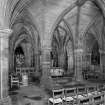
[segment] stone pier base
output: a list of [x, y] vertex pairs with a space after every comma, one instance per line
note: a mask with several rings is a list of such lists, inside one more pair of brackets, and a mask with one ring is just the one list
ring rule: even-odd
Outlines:
[[0, 105], [12, 105], [11, 100], [11, 99], [8, 95], [8, 97], [1, 99], [0, 100]]

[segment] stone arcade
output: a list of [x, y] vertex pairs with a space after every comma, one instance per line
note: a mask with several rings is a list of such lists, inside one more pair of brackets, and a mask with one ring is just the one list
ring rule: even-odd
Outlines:
[[[50, 89], [54, 86], [56, 86], [57, 79], [53, 78], [55, 71], [56, 77], [57, 70], [61, 70], [63, 72], [57, 76], [61, 77], [63, 79], [61, 81], [65, 80], [67, 83], [77, 82], [84, 83], [85, 79], [84, 80], [83, 70], [88, 69], [94, 73], [98, 73], [98, 77], [97, 77], [100, 81], [104, 81], [105, 71], [105, 14], [105, 0], [0, 0], [0, 105], [11, 105], [11, 99], [9, 95], [9, 76], [13, 73], [17, 73], [17, 71], [21, 75], [25, 73], [30, 73], [29, 78], [32, 83], [32, 77], [39, 79], [40, 83], [39, 83], [42, 88]], [[71, 80], [67, 81], [66, 80], [71, 78]], [[54, 70], [51, 72], [52, 68]]]

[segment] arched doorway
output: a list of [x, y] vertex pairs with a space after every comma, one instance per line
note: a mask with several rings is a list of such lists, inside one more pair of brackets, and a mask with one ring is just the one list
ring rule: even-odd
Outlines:
[[15, 44], [14, 53], [14, 61], [15, 59], [14, 63], [14, 67], [35, 67], [34, 55], [34, 51], [33, 46], [31, 42], [31, 40], [24, 38], [26, 39], [18, 39]]
[[[29, 82], [31, 82], [35, 81], [35, 83], [38, 78], [38, 82], [40, 80], [41, 76], [42, 72], [41, 74], [40, 65], [40, 38], [37, 31], [34, 26], [32, 28], [32, 24], [30, 27], [29, 24], [23, 27], [23, 25], [19, 23], [17, 23], [14, 27], [14, 31], [10, 37], [9, 42], [10, 51], [9, 52], [10, 56], [8, 57], [10, 57], [9, 62], [10, 60], [9, 65], [9, 67], [10, 71], [9, 69], [10, 74], [15, 72], [15, 74], [20, 74], [18, 75], [22, 77], [22, 75], [27, 74], [28, 76]], [[17, 26], [20, 26], [18, 29]], [[15, 29], [16, 27], [17, 29], [17, 30]], [[36, 79], [33, 79], [34, 78]]]

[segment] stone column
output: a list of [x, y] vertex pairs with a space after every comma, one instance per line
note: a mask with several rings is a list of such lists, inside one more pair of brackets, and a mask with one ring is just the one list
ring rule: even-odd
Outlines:
[[49, 47], [45, 47], [47, 46], [43, 47], [42, 52], [41, 59], [42, 73], [42, 81], [41, 81], [43, 86], [46, 88], [48, 88], [49, 84], [49, 79], [50, 73], [49, 72], [51, 65], [50, 54], [51, 48]]
[[[26, 58], [27, 66], [30, 67], [31, 65], [31, 56], [33, 52], [32, 52], [31, 48], [31, 44], [30, 43], [26, 43], [26, 55], [27, 53]], [[31, 51], [31, 52], [30, 53], [30, 51]]]
[[103, 51], [99, 50], [100, 54], [100, 69], [102, 72], [102, 62], [101, 55], [102, 57], [102, 52]]
[[99, 50], [100, 54], [100, 64], [101, 72], [105, 72], [104, 69], [104, 61], [105, 55], [105, 51], [101, 50]]
[[75, 80], [81, 82], [79, 81], [83, 81], [82, 70], [82, 61], [83, 49], [75, 49], [75, 66], [76, 64], [75, 69]]
[[68, 73], [73, 73], [74, 70], [72, 69], [74, 68], [73, 65], [74, 65], [73, 62], [74, 64], [73, 59], [73, 54], [69, 54], [68, 57]]
[[37, 50], [35, 53], [35, 75], [39, 77], [41, 73], [40, 68], [40, 54]]
[[93, 67], [91, 65], [91, 53], [86, 53], [86, 67], [91, 67], [89, 68]]
[[10, 33], [11, 35], [11, 30], [9, 29], [0, 29], [0, 105], [3, 105], [1, 104], [6, 105], [11, 105], [11, 103], [10, 99], [8, 95], [8, 75], [9, 65], [8, 67], [9, 56], [8, 52], [9, 50], [8, 45], [9, 47], [9, 39], [8, 41], [9, 37]]

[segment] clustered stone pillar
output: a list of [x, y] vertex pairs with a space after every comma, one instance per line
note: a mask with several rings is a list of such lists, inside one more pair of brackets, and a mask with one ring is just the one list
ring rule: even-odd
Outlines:
[[35, 54], [35, 75], [38, 77], [40, 77], [41, 73], [40, 68], [40, 53], [37, 51]]
[[43, 47], [42, 52], [41, 62], [42, 68], [42, 81], [41, 79], [42, 85], [46, 88], [48, 88], [49, 84], [48, 79], [49, 81], [49, 72], [51, 64], [50, 56], [50, 52], [51, 48], [49, 48]]
[[104, 63], [105, 55], [105, 51], [103, 50], [99, 50], [100, 52], [100, 64], [101, 72], [105, 72], [104, 70], [105, 64]]
[[68, 73], [72, 73], [73, 71], [73, 67], [74, 63], [73, 62], [73, 56], [74, 58], [73, 54], [69, 54], [68, 57]]
[[91, 68], [92, 67], [91, 64], [91, 53], [86, 53], [85, 56], [85, 58], [86, 56], [85, 61], [86, 59], [85, 64], [86, 62], [85, 66], [86, 68], [89, 67]]
[[11, 105], [11, 101], [8, 95], [8, 71], [9, 67], [8, 65], [9, 57], [9, 53], [8, 55], [9, 47], [8, 49], [9, 45], [9, 35], [11, 34], [11, 30], [9, 29], [0, 29], [0, 105]]
[[83, 50], [81, 49], [75, 49], [75, 80], [81, 82], [83, 81], [82, 70], [82, 60]]

